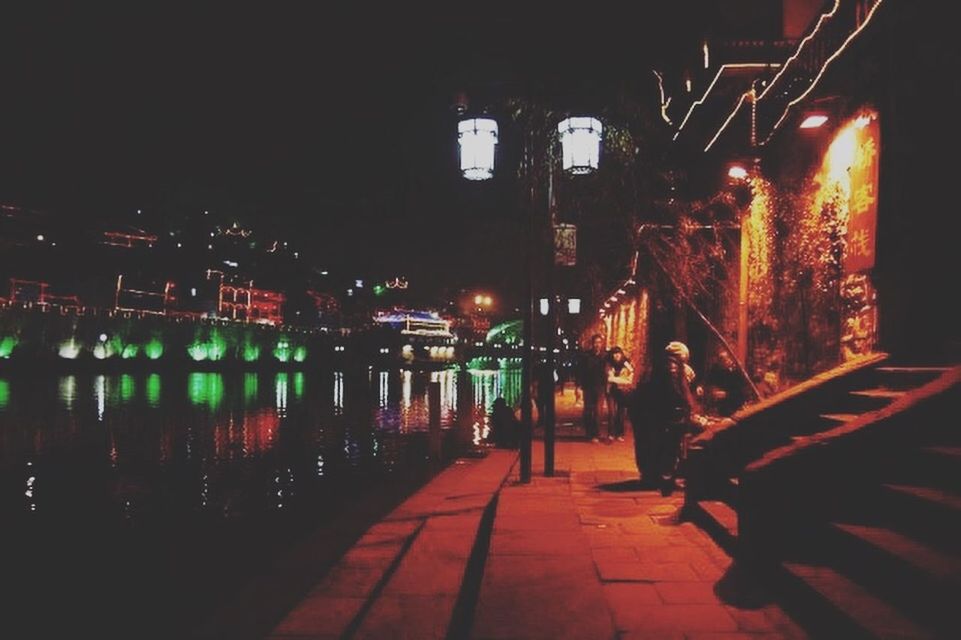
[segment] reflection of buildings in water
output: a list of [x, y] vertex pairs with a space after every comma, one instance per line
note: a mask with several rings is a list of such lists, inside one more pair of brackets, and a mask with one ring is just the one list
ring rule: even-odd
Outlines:
[[208, 503], [209, 497], [209, 478], [207, 473], [203, 473], [201, 480], [200, 497], [201, 507], [206, 507]]
[[410, 408], [412, 401], [412, 372], [407, 369], [401, 370], [402, 386], [402, 409], [406, 411]]
[[37, 512], [37, 506], [35, 498], [35, 491], [34, 489], [36, 481], [35, 473], [32, 467], [33, 463], [29, 461], [26, 463], [28, 468], [26, 482], [26, 489], [24, 494], [27, 499], [26, 507], [31, 512]]
[[281, 372], [276, 374], [275, 379], [275, 384], [276, 406], [277, 412], [280, 417], [285, 417], [288, 403], [288, 373]]
[[277, 432], [280, 422], [279, 412], [272, 408], [267, 407], [247, 412], [241, 412], [237, 418], [232, 414], [225, 419], [216, 421], [213, 428], [214, 457], [219, 460], [225, 460], [249, 457], [267, 452], [274, 446]]
[[442, 418], [443, 421], [445, 410], [448, 412], [456, 410], [456, 371], [452, 370], [444, 370], [431, 373], [431, 382], [440, 382]]
[[[60, 378], [58, 384], [59, 396], [67, 410], [73, 412], [76, 398], [76, 388], [77, 384], [75, 375], [68, 375]], [[3, 393], [0, 393], [0, 398], [2, 398]], [[0, 403], [3, 403], [2, 399], [0, 399]], [[1, 380], [0, 384], [3, 384]]]
[[120, 404], [125, 405], [132, 401], [136, 393], [136, 383], [134, 377], [128, 374], [123, 374], [120, 376], [119, 387], [119, 398]]
[[318, 452], [317, 456], [316, 471], [316, 475], [319, 477], [323, 477], [325, 474], [325, 468], [324, 470], [325, 463], [324, 458], [322, 452]]
[[224, 398], [225, 392], [223, 376], [219, 373], [199, 372], [189, 373], [187, 380], [187, 391], [190, 402], [195, 405], [206, 405], [207, 409], [212, 412], [219, 408]]
[[335, 413], [339, 415], [342, 414], [344, 407], [344, 373], [340, 371], [336, 371], [334, 374], [334, 383], [333, 398]]
[[259, 374], [249, 372], [244, 374], [244, 402], [245, 406], [250, 406], [256, 404], [258, 396], [259, 378]]
[[145, 387], [145, 394], [148, 406], [152, 408], [156, 408], [160, 406], [161, 390], [161, 378], [159, 374], [154, 373], [147, 376]]
[[117, 446], [116, 441], [115, 435], [111, 432], [109, 438], [109, 454], [110, 464], [112, 468], [116, 469], [118, 466], [119, 458], [119, 454]]
[[103, 375], [96, 375], [93, 380], [94, 392], [97, 408], [97, 417], [98, 421], [102, 422], [104, 418], [106, 403], [107, 388], [106, 377]]
[[378, 375], [378, 392], [379, 402], [378, 406], [382, 409], [387, 407], [388, 403], [389, 373], [388, 371], [380, 371]]
[[294, 399], [299, 402], [303, 399], [305, 383], [305, 377], [303, 372], [295, 372], [293, 375], [293, 387]]
[[280, 509], [284, 508], [285, 504], [285, 500], [289, 500], [293, 495], [294, 479], [291, 467], [286, 467], [283, 471], [279, 472], [274, 478], [274, 488], [275, 508]]

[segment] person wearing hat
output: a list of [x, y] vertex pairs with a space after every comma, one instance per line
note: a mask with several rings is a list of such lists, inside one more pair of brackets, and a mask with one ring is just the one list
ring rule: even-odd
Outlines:
[[662, 356], [656, 363], [649, 381], [635, 397], [636, 412], [642, 425], [636, 425], [635, 453], [644, 484], [659, 486], [663, 495], [669, 495], [675, 487], [675, 479], [683, 438], [686, 433], [703, 430], [706, 421], [695, 413], [695, 404], [689, 381], [689, 350], [683, 342], [672, 341], [665, 348]]

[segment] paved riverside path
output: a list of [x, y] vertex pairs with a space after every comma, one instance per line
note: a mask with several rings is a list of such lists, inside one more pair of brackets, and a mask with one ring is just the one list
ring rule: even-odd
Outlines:
[[469, 562], [485, 512], [489, 514], [492, 503], [517, 459], [516, 451], [492, 451], [485, 459], [460, 459], [400, 505], [380, 522], [372, 526], [330, 571], [280, 623], [268, 637], [273, 638], [444, 638], [451, 624]]
[[699, 528], [677, 518], [684, 497], [679, 493], [667, 498], [638, 487], [631, 440], [607, 445], [569, 439], [577, 430], [577, 407], [571, 393], [558, 397], [559, 422], [565, 426], [556, 449], [556, 477], [543, 478], [543, 442], [534, 442], [534, 481], [519, 485], [515, 452], [495, 451], [487, 458], [450, 467], [368, 532], [273, 632], [271, 638], [561, 638], [592, 640], [647, 638], [803, 638], [805, 634], [732, 566], [730, 558]]
[[534, 480], [529, 486], [510, 482], [500, 493], [471, 636], [480, 639], [524, 638], [621, 639], [646, 638], [804, 638], [804, 632], [735, 569], [730, 558], [699, 528], [676, 517], [684, 499], [679, 493], [665, 499], [658, 492], [638, 489], [632, 444], [628, 442], [607, 445], [576, 441], [557, 442], [555, 478], [542, 477], [542, 443], [534, 442]]

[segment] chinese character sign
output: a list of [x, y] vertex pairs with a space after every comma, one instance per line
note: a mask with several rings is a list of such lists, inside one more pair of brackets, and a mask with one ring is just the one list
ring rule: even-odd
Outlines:
[[877, 221], [880, 134], [878, 118], [873, 114], [869, 116], [860, 116], [853, 124], [857, 142], [853, 160], [849, 170], [850, 186], [849, 213], [844, 261], [844, 273], [856, 273], [871, 269], [875, 263], [875, 252]]
[[554, 226], [554, 236], [555, 264], [562, 266], [576, 266], [576, 226], [569, 224], [559, 224]]

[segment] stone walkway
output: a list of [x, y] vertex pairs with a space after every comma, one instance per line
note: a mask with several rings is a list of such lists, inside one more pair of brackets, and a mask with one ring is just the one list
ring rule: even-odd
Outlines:
[[625, 640], [635, 638], [800, 638], [807, 637], [767, 595], [733, 566], [730, 558], [698, 526], [681, 520], [682, 493], [667, 498], [638, 486], [631, 439], [605, 446], [570, 438], [579, 430], [578, 407], [570, 391], [558, 396], [559, 441], [556, 447], [556, 477], [543, 477], [543, 442], [534, 442], [534, 480], [529, 484], [519, 484], [515, 452], [495, 451], [484, 461], [467, 461], [444, 472], [367, 533], [342, 560], [275, 629], [271, 638], [428, 638]]
[[631, 440], [610, 445], [560, 441], [556, 449], [556, 478], [541, 476], [543, 444], [536, 441], [534, 459], [535, 478], [530, 485], [510, 484], [501, 490], [472, 633], [474, 638], [801, 638], [806, 636], [778, 607], [765, 601], [764, 593], [743, 580], [727, 555], [703, 532], [691, 523], [677, 521], [683, 496], [666, 497], [637, 487]]

